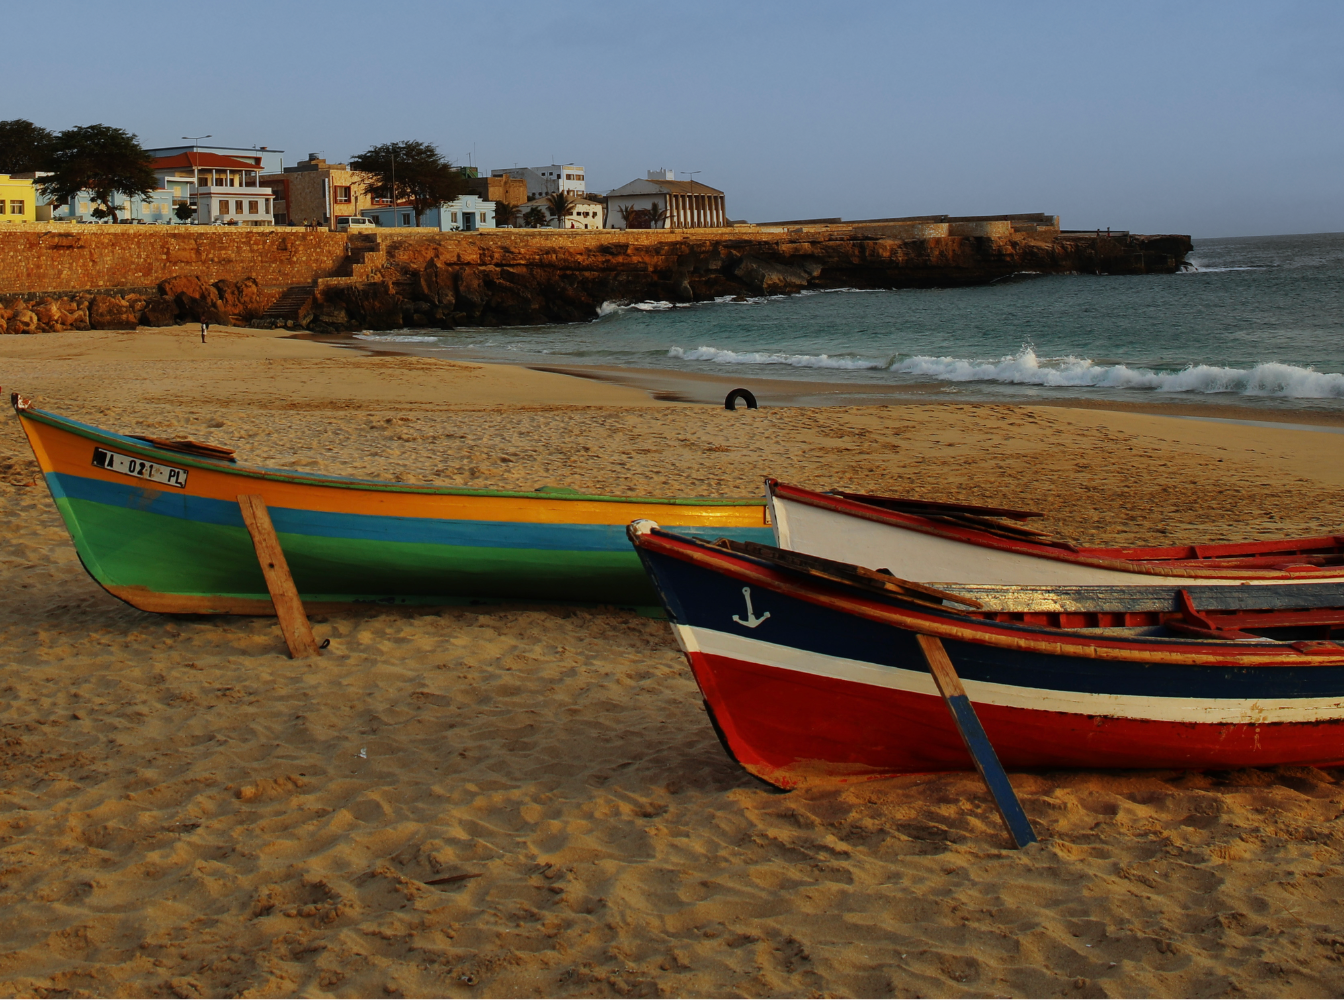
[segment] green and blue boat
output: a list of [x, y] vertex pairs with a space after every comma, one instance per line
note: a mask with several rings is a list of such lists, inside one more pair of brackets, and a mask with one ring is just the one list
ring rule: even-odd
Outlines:
[[160, 613], [273, 614], [274, 610], [238, 501], [240, 494], [263, 497], [300, 597], [311, 612], [375, 605], [434, 605], [510, 601], [656, 606], [660, 603], [625, 533], [627, 523], [646, 517], [690, 536], [771, 542], [764, 499], [640, 498], [593, 495], [551, 489], [523, 492], [384, 482], [237, 465], [228, 449], [120, 435], [39, 409], [15, 395], [13, 406], [87, 572], [108, 592], [142, 610]]

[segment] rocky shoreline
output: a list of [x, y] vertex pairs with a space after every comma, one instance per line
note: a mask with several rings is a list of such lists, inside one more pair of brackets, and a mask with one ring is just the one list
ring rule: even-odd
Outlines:
[[[326, 333], [413, 327], [504, 326], [586, 321], [605, 303], [652, 301], [694, 302], [726, 297], [790, 294], [805, 290], [953, 287], [986, 284], [1022, 273], [1138, 275], [1176, 272], [1192, 248], [1188, 236], [1016, 233], [1006, 236], [940, 236], [910, 239], [868, 232], [823, 230], [749, 235], [604, 231], [573, 234], [499, 230], [467, 235], [399, 231], [350, 239], [301, 285], [277, 286], [275, 261], [265, 258], [270, 285], [253, 276], [239, 277], [236, 259], [197, 253], [191, 273], [171, 273], [153, 285], [85, 291], [23, 292], [0, 297], [0, 333], [23, 334], [91, 329], [126, 329], [201, 321]], [[284, 260], [288, 238], [257, 232], [251, 251]], [[163, 255], [168, 267], [183, 256], [176, 250]]]

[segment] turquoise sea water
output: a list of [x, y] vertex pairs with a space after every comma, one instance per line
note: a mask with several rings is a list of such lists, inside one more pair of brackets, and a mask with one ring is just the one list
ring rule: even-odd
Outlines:
[[969, 399], [1029, 400], [1060, 397], [1228, 403], [1278, 409], [1322, 408], [1344, 410], [1344, 233], [1195, 241], [1190, 270], [1179, 274], [1124, 277], [1020, 275], [985, 287], [941, 290], [840, 291], [673, 307], [670, 303], [608, 304], [591, 323], [519, 328], [405, 331], [357, 335], [366, 343], [401, 344], [444, 357], [558, 365], [614, 365], [820, 381], [926, 385], [929, 391]]

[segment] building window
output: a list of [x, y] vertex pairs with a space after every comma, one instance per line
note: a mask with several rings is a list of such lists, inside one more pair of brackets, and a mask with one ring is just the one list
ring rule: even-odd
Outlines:
[[243, 200], [235, 200], [235, 214], [243, 214]]
[[25, 208], [25, 202], [21, 200], [12, 200], [10, 203], [10, 213], [13, 214], [20, 215], [24, 214]]
[[411, 222], [411, 217], [409, 213], [403, 213], [401, 216], [401, 221], [403, 226], [410, 226]]
[[351, 186], [334, 186], [334, 194], [336, 203], [341, 204], [350, 204], [352, 200], [351, 195]]
[[458, 215], [455, 211], [450, 214], [450, 221], [454, 223], [458, 222]]
[[0, 215], [3, 215], [5, 212], [5, 203], [0, 199]]
[[255, 200], [248, 200], [248, 214], [254, 215], [259, 214], [259, 201]]
[[226, 200], [222, 200], [219, 206], [219, 210], [220, 214], [228, 214], [229, 210], [229, 202]]

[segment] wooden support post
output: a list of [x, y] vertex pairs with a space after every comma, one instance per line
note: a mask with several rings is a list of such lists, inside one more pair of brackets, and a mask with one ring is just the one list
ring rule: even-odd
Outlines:
[[940, 640], [936, 637], [920, 634], [917, 638], [936, 684], [948, 707], [957, 728], [998, 809], [1002, 820], [1017, 848], [1037, 842], [1037, 838], [1000, 762], [988, 739], [960, 680]]
[[291, 658], [300, 659], [319, 655], [319, 649], [305, 613], [263, 498], [259, 495], [238, 495], [238, 501], [244, 522], [251, 537]]

